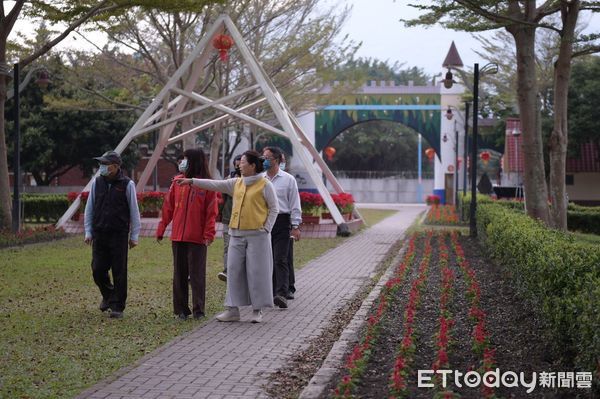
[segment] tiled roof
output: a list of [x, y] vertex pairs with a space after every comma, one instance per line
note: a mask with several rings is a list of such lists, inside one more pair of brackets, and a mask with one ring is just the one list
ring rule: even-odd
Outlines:
[[596, 172], [600, 172], [600, 152], [597, 145], [594, 143], [585, 143], [580, 146], [580, 153], [578, 158], [567, 158], [566, 165], [566, 171], [569, 173]]
[[[524, 170], [524, 154], [522, 150], [522, 138], [520, 120], [516, 118], [507, 118], [506, 122], [505, 141], [505, 152], [503, 157], [504, 167], [504, 172], [513, 172], [522, 173]], [[589, 173], [600, 172], [600, 151], [597, 144], [593, 143], [586, 143], [581, 145], [579, 156], [567, 158], [566, 163], [566, 173]]]

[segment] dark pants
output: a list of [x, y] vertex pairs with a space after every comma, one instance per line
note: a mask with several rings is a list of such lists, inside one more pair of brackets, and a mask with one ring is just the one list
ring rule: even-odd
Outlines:
[[290, 293], [295, 293], [296, 289], [295, 288], [295, 274], [294, 269], [293, 254], [294, 240], [290, 238], [289, 242], [288, 261], [289, 285], [288, 289]]
[[289, 285], [288, 254], [289, 254], [291, 229], [290, 216], [289, 214], [279, 214], [271, 232], [273, 256], [273, 287], [274, 295], [278, 295], [285, 298], [287, 296]]
[[207, 246], [188, 242], [172, 242], [173, 260], [174, 265], [173, 284], [173, 305], [174, 313], [178, 315], [181, 314], [190, 315], [191, 313], [188, 303], [189, 296], [188, 279], [192, 289], [192, 310], [195, 315], [203, 314], [205, 309], [206, 267]]
[[[127, 294], [127, 258], [128, 252], [129, 232], [93, 232], [92, 260], [92, 271], [94, 281], [99, 288], [104, 300], [109, 303], [109, 306], [112, 311], [122, 311], [125, 309]], [[109, 274], [109, 269], [112, 273], [112, 284]]]

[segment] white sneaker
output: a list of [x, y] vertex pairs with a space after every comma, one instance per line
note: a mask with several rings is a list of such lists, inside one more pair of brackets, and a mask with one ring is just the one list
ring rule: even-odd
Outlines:
[[229, 322], [238, 321], [240, 320], [240, 316], [239, 309], [236, 307], [230, 307], [225, 311], [216, 316], [216, 320], [223, 322]]
[[251, 320], [252, 323], [260, 323], [262, 320], [262, 310], [253, 310], [253, 312]]

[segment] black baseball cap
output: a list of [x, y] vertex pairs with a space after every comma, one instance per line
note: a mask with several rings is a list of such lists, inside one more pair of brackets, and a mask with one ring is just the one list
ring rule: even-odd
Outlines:
[[116, 164], [121, 165], [122, 161], [120, 156], [117, 152], [113, 151], [108, 151], [103, 154], [103, 155], [99, 157], [97, 157], [93, 158], [98, 161], [102, 164]]

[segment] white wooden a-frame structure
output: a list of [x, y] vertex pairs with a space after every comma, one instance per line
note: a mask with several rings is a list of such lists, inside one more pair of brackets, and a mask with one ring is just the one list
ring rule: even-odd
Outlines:
[[[182, 140], [185, 136], [196, 133], [231, 118], [237, 118], [245, 122], [289, 139], [294, 149], [294, 155], [299, 157], [342, 233], [348, 232], [343, 218], [321, 178], [321, 172], [332, 185], [336, 192], [343, 193], [342, 188], [310, 141], [308, 140], [299, 123], [262, 67], [244, 41], [242, 36], [228, 15], [223, 14], [219, 17], [184, 62], [174, 74], [115, 149], [120, 155], [136, 136], [159, 130], [159, 138], [151, 157], [137, 183], [137, 192], [143, 191], [155, 166], [167, 144]], [[224, 31], [228, 32], [248, 69], [255, 80], [253, 85], [215, 100], [208, 98], [193, 91], [207, 65], [211, 61], [214, 49], [211, 44], [214, 37]], [[176, 123], [209, 108], [220, 111], [224, 114], [213, 118], [172, 137]], [[243, 113], [265, 102], [270, 106], [280, 127], [273, 126]], [[233, 110], [225, 104], [232, 100], [250, 93], [259, 94], [259, 99]], [[80, 202], [79, 196], [59, 220], [56, 226], [61, 227], [78, 209]], [[93, 177], [83, 190], [88, 192], [92, 186]], [[190, 101], [198, 105], [185, 111]], [[321, 170], [319, 172], [313, 165], [313, 159]]]

